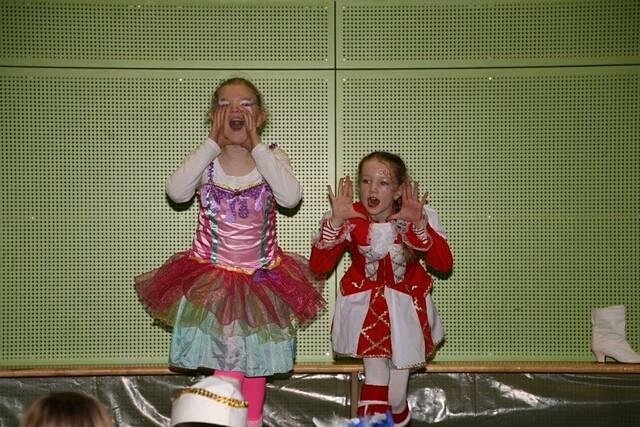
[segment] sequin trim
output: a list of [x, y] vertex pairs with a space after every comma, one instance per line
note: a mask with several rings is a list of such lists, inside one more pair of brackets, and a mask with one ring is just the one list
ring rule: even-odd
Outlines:
[[179, 391], [176, 397], [180, 397], [186, 394], [194, 394], [199, 395], [205, 397], [234, 408], [248, 408], [248, 402], [243, 400], [235, 399], [219, 395], [200, 388], [188, 387], [190, 388], [185, 388]]
[[262, 269], [271, 270], [277, 267], [281, 264], [282, 258], [278, 255], [273, 261], [263, 267], [252, 269], [244, 268], [240, 268], [218, 263], [215, 267], [229, 271], [242, 273], [250, 275], [255, 273], [255, 271]]
[[[377, 327], [378, 323], [383, 323], [388, 328], [390, 328], [390, 323], [385, 319], [389, 315], [388, 309], [381, 313], [376, 312], [374, 308], [375, 299], [383, 298], [382, 287], [375, 290], [371, 304], [371, 311], [376, 318], [375, 322], [362, 329], [361, 335], [363, 336], [368, 343], [368, 347], [362, 351], [362, 354], [370, 357], [374, 355], [381, 357], [390, 357], [391, 353], [385, 346], [385, 342], [391, 339], [390, 335], [382, 338], [377, 342], [367, 333], [371, 330]], [[377, 351], [381, 351], [380, 355], [373, 353]]]
[[248, 198], [254, 199], [254, 211], [260, 211], [263, 206], [263, 193], [267, 192], [272, 195], [272, 190], [268, 184], [264, 179], [237, 189], [232, 188], [221, 183], [214, 183], [214, 162], [211, 162], [208, 167], [207, 175], [209, 181], [201, 188], [200, 193], [201, 201], [202, 205], [207, 206], [212, 213], [217, 213], [223, 200], [228, 201], [228, 210], [229, 222], [234, 222], [236, 215], [242, 218], [247, 218], [249, 214]]

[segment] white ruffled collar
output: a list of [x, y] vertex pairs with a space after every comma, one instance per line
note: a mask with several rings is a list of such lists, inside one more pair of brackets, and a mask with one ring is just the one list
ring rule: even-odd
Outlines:
[[384, 223], [373, 223], [369, 224], [368, 242], [372, 251], [370, 254], [371, 260], [378, 260], [383, 258], [390, 252], [396, 238], [396, 230], [393, 224], [389, 222]]

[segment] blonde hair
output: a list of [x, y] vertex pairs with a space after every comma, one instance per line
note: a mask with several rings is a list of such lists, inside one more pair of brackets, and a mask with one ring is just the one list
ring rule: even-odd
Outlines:
[[40, 398], [33, 402], [22, 416], [20, 427], [114, 427], [112, 420], [108, 415], [103, 405], [94, 397], [80, 392], [69, 391], [67, 392], [54, 392]]

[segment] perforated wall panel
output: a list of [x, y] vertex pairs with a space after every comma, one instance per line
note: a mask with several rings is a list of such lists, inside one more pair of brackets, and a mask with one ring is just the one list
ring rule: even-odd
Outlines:
[[[165, 199], [164, 184], [166, 177], [208, 133], [206, 120], [210, 94], [221, 79], [232, 75], [228, 72], [42, 69], [0, 69], [0, 173], [2, 180], [2, 263], [0, 279], [0, 358], [2, 365], [109, 364], [167, 363], [169, 333], [153, 323], [136, 296], [132, 277], [159, 265], [171, 254], [189, 247], [195, 226], [197, 206], [176, 212]], [[306, 193], [299, 211], [279, 215], [279, 236], [284, 249], [308, 255], [312, 233], [326, 207], [325, 188], [326, 176], [334, 173], [334, 92], [333, 73], [324, 71], [233, 72], [251, 79], [261, 90], [271, 117], [262, 139], [267, 143], [277, 142], [288, 154]], [[298, 347], [299, 360], [321, 360], [330, 358], [328, 311], [316, 318], [312, 326], [301, 332]], [[324, 295], [328, 302], [334, 301], [333, 283]]]
[[531, 0], [400, 0], [391, 2], [382, 0], [338, 0], [336, 4], [337, 48], [337, 68], [417, 68], [516, 66], [547, 66], [601, 64], [624, 64], [640, 62], [640, 3], [636, 0], [560, 0], [535, 1]]
[[208, 1], [204, 0], [150, 1], [119, 0], [82, 2], [73, 0], [21, 1], [0, 1], [0, 65], [111, 67], [208, 68], [332, 68], [334, 37], [333, 1], [327, 0], [292, 1], [272, 0], [261, 1], [241, 0]]
[[449, 336], [436, 357], [441, 360], [594, 360], [590, 352], [591, 308], [622, 303], [628, 305], [627, 338], [634, 348], [640, 348], [640, 294], [637, 289], [640, 270], [640, 122], [640, 67], [458, 70], [338, 71], [338, 175], [355, 174], [359, 159], [369, 152], [380, 149], [395, 152], [406, 160], [412, 177], [430, 192], [430, 203], [440, 212], [456, 262], [450, 279], [436, 281], [434, 297], [442, 313]]
[[[156, 1], [102, 0], [87, 2], [55, 0], [0, 0], [0, 175], [2, 179], [0, 297], [0, 366], [167, 363], [168, 336], [142, 308], [133, 289], [132, 276], [161, 264], [169, 255], [190, 245], [196, 214], [195, 206], [171, 207], [164, 198], [164, 179], [205, 136], [208, 98], [216, 83], [237, 69], [261, 87], [271, 117], [263, 140], [281, 143], [306, 191], [300, 210], [279, 212], [279, 237], [284, 248], [307, 255], [321, 215], [328, 207], [325, 186], [339, 174], [354, 174], [358, 159], [375, 148], [401, 153], [444, 220], [457, 264], [452, 278], [436, 282], [435, 299], [445, 319], [449, 339], [436, 356], [444, 360], [593, 360], [589, 353], [590, 309], [596, 306], [627, 304], [627, 336], [633, 348], [640, 348], [639, 246], [640, 75], [640, 2], [633, 0], [532, 1], [528, 0], [379, 0]], [[329, 360], [329, 334], [335, 282], [333, 277], [325, 296], [331, 307], [300, 334], [298, 360]]]

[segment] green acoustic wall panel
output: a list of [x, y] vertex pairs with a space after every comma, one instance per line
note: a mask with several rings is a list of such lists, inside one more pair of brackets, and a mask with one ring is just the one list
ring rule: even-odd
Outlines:
[[[133, 285], [133, 276], [160, 265], [171, 254], [189, 247], [195, 226], [197, 205], [175, 210], [165, 199], [164, 184], [166, 177], [206, 135], [209, 97], [216, 84], [231, 73], [214, 71], [93, 70], [0, 68], [0, 173], [2, 180], [2, 264], [0, 278], [0, 366], [24, 366], [78, 364], [124, 364], [167, 363], [169, 333], [154, 323], [137, 298]], [[333, 71], [245, 71], [237, 73], [252, 80], [262, 91], [271, 117], [262, 139], [267, 143], [276, 142], [287, 152], [306, 193], [299, 211], [279, 213], [279, 234], [282, 248], [308, 256], [312, 232], [326, 207], [325, 181], [334, 174], [334, 88]], [[325, 360], [330, 358], [329, 329], [329, 308], [300, 333], [298, 350], [299, 360]], [[334, 301], [334, 284], [329, 284], [324, 297], [330, 302]]]
[[23, 66], [201, 68], [333, 68], [334, 23], [333, 0], [284, 1], [280, 0], [222, 0], [148, 1], [120, 0], [81, 2], [74, 0], [4, 1], [0, 1], [0, 65]]
[[590, 308], [623, 303], [628, 306], [627, 335], [632, 347], [640, 348], [640, 294], [637, 289], [640, 270], [640, 66], [524, 69], [339, 71], [337, 75], [337, 174], [355, 174], [358, 160], [370, 151], [382, 149], [398, 153], [406, 160], [412, 177], [430, 191], [430, 201], [440, 213], [453, 250], [455, 265], [452, 278], [436, 281], [434, 297], [444, 317], [447, 339], [436, 357], [441, 360], [593, 360], [590, 350]]
[[336, 43], [338, 68], [422, 68], [548, 66], [640, 63], [640, 3], [636, 0], [445, 0], [400, 0], [391, 2], [382, 0], [337, 0], [336, 5]]
[[[188, 247], [195, 224], [196, 206], [173, 210], [164, 197], [164, 178], [205, 135], [208, 98], [216, 82], [239, 69], [263, 90], [271, 121], [264, 134], [265, 142], [278, 142], [289, 154], [306, 193], [299, 211], [278, 214], [282, 247], [307, 255], [321, 215], [329, 207], [324, 186], [338, 175], [354, 173], [359, 157], [376, 148], [401, 153], [443, 217], [457, 264], [452, 278], [436, 283], [435, 298], [445, 318], [449, 338], [436, 357], [443, 360], [593, 360], [588, 351], [591, 307], [625, 303], [628, 308], [627, 331], [632, 347], [640, 348], [639, 246], [640, 75], [640, 2], [633, 0], [521, 0], [375, 1], [285, 0], [28, 1], [0, 0], [0, 161], [3, 195], [0, 294], [0, 366], [166, 363], [169, 333], [153, 323], [136, 298], [132, 276], [161, 264], [171, 253]], [[325, 294], [331, 306], [300, 334], [299, 360], [330, 359], [329, 329], [336, 282], [333, 276]]]

